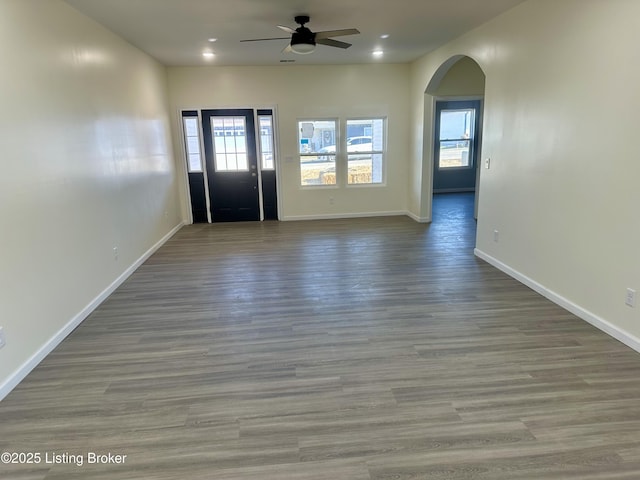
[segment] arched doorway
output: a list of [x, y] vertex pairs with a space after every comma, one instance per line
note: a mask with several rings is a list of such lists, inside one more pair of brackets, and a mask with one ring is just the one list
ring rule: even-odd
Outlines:
[[459, 55], [450, 58], [440, 66], [431, 79], [425, 91], [425, 105], [430, 105], [425, 110], [432, 118], [425, 118], [424, 126], [432, 131], [425, 132], [425, 137], [434, 139], [431, 150], [425, 157], [428, 161], [423, 167], [431, 171], [428, 196], [445, 192], [475, 192], [474, 198], [473, 217], [477, 218], [479, 191], [480, 152], [482, 129], [482, 117], [485, 86], [485, 75], [481, 68], [471, 57]]

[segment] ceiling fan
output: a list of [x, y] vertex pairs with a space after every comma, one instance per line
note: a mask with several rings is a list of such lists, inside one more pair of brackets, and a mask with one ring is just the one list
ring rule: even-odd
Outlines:
[[[329, 38], [333, 37], [359, 34], [360, 32], [354, 28], [348, 29], [313, 32], [304, 25], [309, 22], [310, 18], [308, 15], [299, 15], [294, 17], [294, 21], [301, 26], [295, 29], [278, 24], [277, 27], [286, 32], [291, 34], [290, 42], [282, 53], [287, 53], [291, 52], [299, 54], [307, 54], [312, 53], [315, 49], [316, 44], [320, 44], [345, 49], [351, 46], [351, 44]], [[276, 38], [269, 38], [241, 40], [241, 42], [263, 41], [288, 39], [290, 37], [278, 37]]]

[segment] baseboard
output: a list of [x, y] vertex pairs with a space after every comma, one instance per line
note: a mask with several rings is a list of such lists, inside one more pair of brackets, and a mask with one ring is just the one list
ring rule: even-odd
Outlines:
[[612, 337], [638, 352], [640, 352], [640, 339], [637, 337], [565, 298], [557, 293], [552, 291], [530, 278], [482, 251], [476, 248], [473, 253], [479, 258], [483, 260], [512, 277], [551, 301]]
[[405, 211], [405, 215], [411, 218], [415, 221], [419, 223], [430, 223], [431, 221], [429, 218], [425, 217], [420, 217], [417, 215], [411, 212], [407, 211], [406, 213]]
[[295, 216], [284, 216], [279, 220], [284, 221], [318, 220], [342, 219], [371, 217], [394, 216], [403, 216], [407, 215], [407, 211], [385, 211], [383, 212], [348, 213], [334, 214], [304, 215]]
[[76, 328], [109, 296], [136, 270], [155, 252], [185, 225], [181, 222], [157, 242], [129, 267], [102, 292], [77, 314], [22, 365], [0, 385], [0, 401], [6, 397], [46, 356], [50, 353]]

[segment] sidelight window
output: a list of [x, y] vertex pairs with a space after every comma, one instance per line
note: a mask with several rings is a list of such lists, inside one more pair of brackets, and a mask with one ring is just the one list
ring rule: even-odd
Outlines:
[[261, 169], [264, 170], [275, 170], [275, 153], [274, 142], [273, 119], [273, 115], [258, 115], [260, 133], [259, 137], [260, 141]]
[[196, 112], [183, 112], [183, 128], [184, 138], [187, 160], [188, 173], [198, 173], [203, 172], [200, 137], [199, 120]]

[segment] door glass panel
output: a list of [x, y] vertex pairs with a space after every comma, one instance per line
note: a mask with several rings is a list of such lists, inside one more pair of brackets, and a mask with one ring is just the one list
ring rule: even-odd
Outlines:
[[212, 136], [214, 140], [214, 162], [216, 171], [220, 172], [225, 171], [229, 172], [234, 171], [248, 171], [249, 167], [247, 153], [246, 130], [245, 117], [211, 117]]
[[262, 116], [259, 116], [260, 140], [261, 160], [261, 166], [262, 170], [271, 170], [275, 169], [274, 157], [275, 153], [274, 149], [273, 130], [273, 123], [271, 115], [266, 115]]
[[475, 114], [475, 109], [460, 109], [458, 110], [443, 110], [440, 115], [439, 148], [439, 153], [438, 166], [442, 169], [451, 168], [470, 167], [470, 146], [474, 136]]
[[187, 161], [188, 171], [191, 173], [203, 171], [200, 147], [200, 139], [198, 125], [198, 116], [184, 116], [183, 121], [184, 135], [187, 157]]

